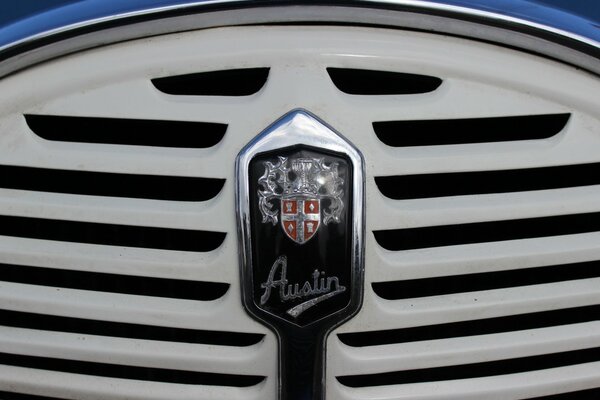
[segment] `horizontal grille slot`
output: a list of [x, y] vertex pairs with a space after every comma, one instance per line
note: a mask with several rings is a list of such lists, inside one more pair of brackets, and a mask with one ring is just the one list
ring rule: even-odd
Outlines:
[[356, 347], [375, 346], [389, 344], [463, 337], [542, 328], [595, 321], [600, 319], [600, 305], [539, 312], [492, 318], [425, 326], [388, 330], [357, 332], [338, 334], [340, 341], [349, 346]]
[[394, 300], [451, 294], [456, 293], [479, 291], [548, 283], [590, 278], [600, 277], [600, 261], [591, 262], [511, 270], [429, 278], [400, 281], [380, 282], [372, 283], [373, 290], [378, 296], [388, 300]]
[[223, 242], [227, 233], [177, 229], [120, 225], [35, 218], [6, 216], [0, 216], [0, 235], [71, 242], [118, 246], [150, 248], [169, 250], [204, 252], [216, 250]]
[[[573, 399], [582, 400], [597, 400], [600, 396], [600, 389], [589, 389], [580, 391], [564, 393], [561, 394], [548, 396], [531, 398], [528, 400], [575, 400]], [[62, 398], [51, 398], [25, 394], [2, 392], [0, 390], [0, 398], [4, 400], [66, 400]]]
[[0, 325], [19, 328], [63, 332], [101, 336], [148, 340], [228, 346], [245, 347], [259, 343], [263, 338], [263, 334], [188, 329], [153, 326], [137, 324], [103, 321], [22, 312], [6, 310], [0, 310]]
[[585, 390], [580, 391], [565, 393], [555, 395], [540, 397], [535, 397], [528, 400], [596, 400], [600, 398], [600, 388], [595, 389]]
[[25, 115], [26, 122], [31, 130], [37, 135], [44, 139], [54, 141], [106, 144], [165, 147], [180, 148], [207, 148], [218, 144], [224, 136], [228, 125], [217, 123], [131, 119], [63, 116], [39, 115]]
[[34, 395], [17, 393], [12, 393], [1, 391], [0, 392], [0, 399], [5, 400], [65, 400], [67, 399], [62, 398], [38, 396]]
[[377, 136], [384, 144], [395, 147], [427, 146], [499, 142], [512, 141], [546, 139], [551, 137], [562, 131], [570, 118], [570, 114], [547, 114], [545, 115], [533, 115], [461, 119], [396, 121], [373, 122], [373, 127]]
[[225, 180], [221, 179], [169, 176], [139, 175], [81, 171], [48, 169], [16, 166], [0, 166], [0, 174], [3, 178], [0, 184], [0, 188], [71, 194], [118, 197], [179, 201], [204, 201], [215, 197], [223, 188]]
[[27, 356], [4, 353], [0, 353], [0, 364], [22, 367], [48, 370], [71, 373], [115, 378], [198, 385], [211, 385], [241, 387], [248, 387], [258, 384], [264, 380], [263, 376], [222, 374], [218, 373], [198, 372], [120, 365], [77, 361], [71, 360], [51, 358]]
[[600, 213], [586, 213], [569, 215], [513, 220], [509, 220], [426, 227], [403, 229], [373, 231], [377, 243], [385, 249], [394, 251], [478, 243], [556, 236], [600, 231]]
[[167, 94], [176, 95], [207, 96], [245, 96], [255, 94], [263, 87], [267, 80], [269, 72], [269, 68], [248, 68], [246, 69], [237, 69], [205, 72], [152, 79], [153, 85], [160, 91]]
[[515, 170], [430, 174], [397, 176], [376, 177], [375, 181], [379, 189], [384, 196], [396, 200], [482, 194], [517, 192], [565, 188], [600, 184], [600, 163], [550, 167]]
[[405, 95], [431, 92], [437, 89], [443, 81], [439, 78], [430, 76], [414, 74], [394, 72], [357, 69], [335, 68], [329, 67], [327, 71], [335, 86], [341, 91], [348, 94], [357, 95]]
[[191, 281], [183, 280], [158, 278], [78, 271], [26, 266], [0, 264], [0, 280], [10, 282], [86, 290], [138, 295], [206, 301], [213, 300], [222, 297], [227, 291], [230, 285], [225, 283]]
[[361, 387], [428, 382], [461, 379], [467, 379], [490, 376], [510, 374], [546, 369], [598, 361], [600, 360], [600, 348], [587, 349], [504, 360], [424, 369], [399, 371], [365, 375], [341, 376], [336, 379], [345, 386], [354, 387]]

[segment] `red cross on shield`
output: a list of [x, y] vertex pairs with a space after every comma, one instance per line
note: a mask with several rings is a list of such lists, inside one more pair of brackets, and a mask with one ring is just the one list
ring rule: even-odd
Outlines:
[[315, 235], [320, 225], [320, 199], [299, 199], [289, 198], [287, 199], [281, 199], [281, 221], [282, 227], [287, 236], [299, 244], [305, 243]]

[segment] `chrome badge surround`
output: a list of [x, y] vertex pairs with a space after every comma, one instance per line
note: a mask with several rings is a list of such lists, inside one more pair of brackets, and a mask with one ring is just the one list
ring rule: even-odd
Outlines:
[[[288, 400], [313, 399], [324, 399], [325, 341], [330, 331], [358, 312], [362, 303], [364, 266], [364, 164], [362, 155], [354, 146], [315, 116], [304, 110], [293, 110], [279, 119], [245, 146], [236, 158], [236, 200], [239, 235], [242, 284], [242, 297], [246, 310], [254, 317], [272, 329], [277, 334], [279, 345], [279, 398]], [[255, 283], [255, 269], [260, 267], [253, 265], [253, 223], [270, 226], [284, 231], [283, 221], [277, 224], [285, 202], [296, 201], [295, 208], [307, 202], [318, 207], [321, 224], [342, 225], [345, 215], [351, 231], [345, 233], [350, 271], [349, 282], [320, 270], [321, 265], [302, 265], [302, 270], [311, 276], [305, 282], [287, 281], [289, 255], [279, 254], [267, 264], [263, 261], [260, 266], [262, 275], [268, 270], [268, 276]], [[343, 157], [347, 164], [349, 183], [339, 175], [337, 163], [319, 158], [318, 152], [331, 153], [330, 159]], [[259, 180], [251, 171], [254, 159], [270, 152], [279, 160], [272, 162], [256, 161], [262, 168]], [[329, 314], [327, 307], [333, 297], [345, 300], [349, 300]], [[307, 240], [295, 240], [286, 232], [286, 242], [303, 249]], [[264, 306], [269, 301], [277, 301], [283, 307], [279, 313]], [[308, 155], [287, 158], [285, 153], [295, 152], [299, 148]], [[346, 205], [340, 198], [344, 190], [350, 190], [346, 195], [350, 201]], [[306, 320], [305, 313], [319, 316]], [[290, 178], [287, 174], [294, 166], [295, 171]], [[322, 210], [320, 199], [326, 199]], [[291, 299], [297, 303], [287, 305]], [[321, 184], [316, 182], [319, 173]], [[258, 181], [251, 184], [251, 178]], [[329, 186], [323, 190], [324, 184]]]

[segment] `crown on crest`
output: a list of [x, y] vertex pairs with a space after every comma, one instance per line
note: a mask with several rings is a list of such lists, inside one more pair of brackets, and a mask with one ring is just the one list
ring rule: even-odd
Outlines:
[[264, 222], [270, 221], [275, 225], [278, 220], [278, 211], [273, 207], [272, 200], [286, 198], [303, 198], [326, 199], [330, 200], [330, 205], [324, 212], [324, 225], [331, 221], [338, 222], [344, 206], [342, 199], [344, 179], [339, 174], [337, 162], [326, 163], [324, 158], [315, 158], [301, 157], [293, 159], [286, 157], [278, 156], [278, 162], [274, 163], [267, 161], [263, 163], [265, 171], [258, 181], [260, 187], [258, 191], [259, 197], [259, 206]]
[[282, 187], [284, 195], [313, 195], [317, 194], [321, 186], [321, 182], [315, 176], [319, 170], [318, 166], [315, 168], [316, 161], [308, 158], [299, 158], [301, 159], [296, 159], [291, 162], [291, 172], [283, 172], [280, 179], [280, 183]]

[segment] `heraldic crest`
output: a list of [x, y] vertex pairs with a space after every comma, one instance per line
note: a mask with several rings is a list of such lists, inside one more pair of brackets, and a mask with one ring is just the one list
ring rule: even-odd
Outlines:
[[[269, 161], [262, 162], [266, 170], [259, 179], [258, 200], [263, 223], [271, 222], [274, 226], [280, 221], [283, 230], [288, 237], [299, 244], [304, 244], [316, 234], [321, 224], [339, 223], [344, 209], [343, 196], [344, 179], [339, 176], [338, 162], [327, 163], [324, 158], [313, 158], [303, 157], [295, 158], [279, 156], [277, 162], [273, 163]], [[279, 208], [274, 206], [279, 199]]]

